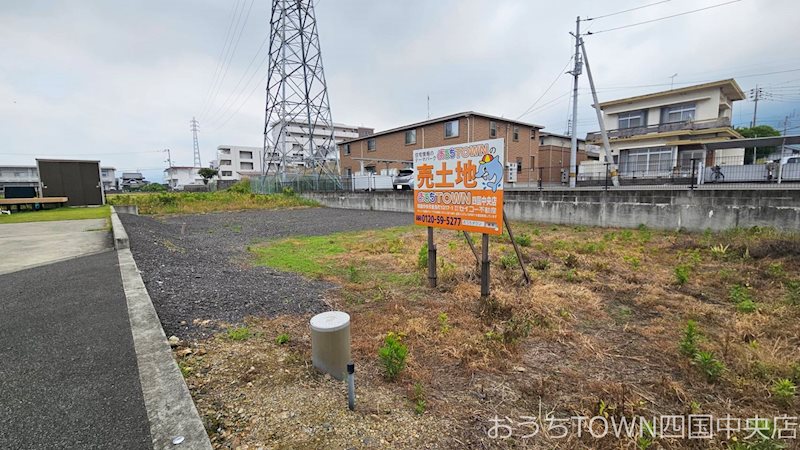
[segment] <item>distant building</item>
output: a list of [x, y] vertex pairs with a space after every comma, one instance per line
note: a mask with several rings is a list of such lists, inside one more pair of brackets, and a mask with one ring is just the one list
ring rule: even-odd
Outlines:
[[[312, 157], [309, 141], [309, 128], [307, 123], [297, 122], [289, 122], [286, 127], [286, 142], [281, 144], [279, 127], [273, 127], [273, 133], [272, 137], [277, 146], [285, 145], [285, 152], [277, 152], [278, 163], [282, 153], [287, 153], [287, 167], [286, 172], [301, 171], [306, 165], [306, 160]], [[334, 144], [351, 139], [368, 136], [374, 133], [374, 129], [338, 123], [333, 124], [333, 134]], [[313, 144], [315, 148], [323, 146], [330, 135], [329, 127], [322, 126], [314, 129], [313, 138]], [[335, 162], [337, 156], [335, 148], [331, 148], [327, 158], [329, 162]]]
[[219, 180], [239, 180], [243, 177], [248, 177], [261, 174], [263, 149], [259, 147], [221, 145], [217, 147], [217, 156], [219, 175]]
[[[731, 125], [733, 102], [745, 99], [744, 93], [734, 79], [723, 80], [600, 103], [614, 161], [618, 164], [621, 176], [663, 177], [686, 176], [692, 172], [692, 160], [703, 162], [707, 166], [718, 165], [742, 165], [744, 160], [744, 149], [727, 149], [708, 152], [703, 148], [703, 144], [743, 138]], [[587, 142], [602, 146], [600, 132], [588, 133]]]
[[31, 187], [39, 188], [39, 178], [37, 166], [11, 165], [6, 166], [0, 166], [0, 192], [4, 192], [5, 186]]
[[[22, 186], [39, 188], [39, 175], [37, 166], [19, 165], [11, 165], [7, 166], [0, 166], [0, 194], [4, 191], [4, 186]], [[117, 182], [114, 167], [101, 167], [101, 180], [104, 191], [113, 190], [117, 189]]]
[[523, 183], [537, 181], [538, 171], [534, 170], [539, 152], [539, 131], [542, 127], [537, 125], [471, 111], [467, 111], [398, 127], [342, 142], [338, 145], [341, 175], [346, 176], [368, 172], [378, 173], [383, 170], [393, 171], [411, 166], [413, 150], [499, 138], [505, 138], [505, 159], [508, 164], [517, 164], [517, 182]]
[[148, 183], [140, 172], [123, 172], [121, 176], [120, 183], [120, 188], [124, 190], [139, 188], [143, 186]]
[[[568, 182], [570, 160], [571, 158], [571, 137], [559, 134], [542, 131], [539, 134], [539, 148], [537, 166], [541, 180], [546, 183], [563, 183]], [[598, 155], [592, 150], [588, 149], [585, 140], [579, 138], [577, 141], [577, 164], [589, 160], [598, 160]]]
[[116, 175], [116, 169], [113, 167], [101, 167], [101, 180], [103, 187], [104, 191], [115, 190], [119, 190], [118, 181]]
[[181, 190], [188, 185], [204, 185], [203, 178], [198, 172], [202, 167], [184, 166], [173, 166], [164, 170], [165, 174], [165, 181], [171, 189]]

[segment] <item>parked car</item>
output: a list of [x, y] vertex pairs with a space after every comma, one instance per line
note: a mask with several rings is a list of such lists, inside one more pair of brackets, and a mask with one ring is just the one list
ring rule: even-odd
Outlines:
[[781, 180], [791, 181], [795, 181], [800, 180], [800, 155], [792, 155], [781, 158], [780, 162], [781, 168]]
[[394, 189], [401, 190], [410, 189], [414, 190], [415, 178], [414, 173], [415, 173], [413, 169], [401, 169], [398, 174], [393, 180], [393, 185]]

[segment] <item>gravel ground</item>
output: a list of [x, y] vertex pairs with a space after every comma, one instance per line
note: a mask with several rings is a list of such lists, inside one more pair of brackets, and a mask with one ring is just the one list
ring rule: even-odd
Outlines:
[[166, 333], [181, 338], [203, 338], [219, 330], [218, 323], [240, 324], [244, 318], [251, 315], [268, 317], [289, 313], [300, 314], [318, 312], [328, 309], [324, 299], [326, 291], [335, 286], [324, 282], [309, 280], [297, 275], [250, 265], [247, 245], [297, 235], [322, 235], [343, 231], [350, 231], [406, 225], [413, 222], [411, 214], [320, 208], [282, 210], [259, 210], [193, 215], [176, 215], [157, 218], [119, 214], [130, 237], [131, 249]]

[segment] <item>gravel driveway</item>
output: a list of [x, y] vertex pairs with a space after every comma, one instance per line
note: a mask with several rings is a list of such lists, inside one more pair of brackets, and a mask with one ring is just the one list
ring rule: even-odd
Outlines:
[[299, 314], [324, 311], [326, 306], [323, 300], [326, 291], [334, 287], [330, 284], [306, 279], [300, 276], [263, 267], [251, 267], [247, 245], [297, 235], [322, 235], [336, 232], [388, 227], [411, 224], [414, 220], [410, 214], [321, 208], [259, 210], [193, 215], [176, 215], [157, 218], [119, 214], [129, 235], [132, 252], [166, 333], [183, 338], [203, 338], [219, 330], [212, 325], [217, 321], [237, 323], [249, 315], [271, 316], [288, 313]]

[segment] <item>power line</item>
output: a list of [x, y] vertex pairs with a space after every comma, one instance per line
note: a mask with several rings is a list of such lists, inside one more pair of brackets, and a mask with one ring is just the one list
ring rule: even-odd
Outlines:
[[586, 21], [596, 20], [616, 15], [637, 10], [669, 2], [670, 0], [663, 0], [649, 4], [620, 11], [616, 12], [595, 17], [584, 19]]
[[571, 56], [570, 58], [563, 68], [553, 80], [547, 88], [523, 113], [516, 117], [516, 121], [517, 120], [529, 113], [538, 103], [551, 89], [555, 84], [565, 73], [566, 69], [573, 60], [574, 56]]
[[[222, 88], [228, 71], [239, 44], [251, 12], [254, 1], [255, 0], [251, 0], [250, 4], [247, 11], [244, 21], [241, 22], [241, 27], [239, 27], [239, 31], [234, 45], [227, 59], [222, 76], [215, 92], [212, 97], [212, 101], [209, 106], [212, 106], [214, 102], [213, 101], [217, 96]], [[208, 113], [213, 115], [213, 113], [206, 111]]]
[[229, 25], [225, 35], [225, 39], [218, 58], [218, 62], [213, 75], [211, 83], [207, 91], [200, 109], [200, 115], [201, 117], [206, 108], [209, 101], [211, 92], [216, 84], [217, 79], [223, 63], [224, 57], [229, 44], [229, 39], [231, 36], [231, 31], [233, 27], [234, 20], [237, 16], [237, 12], [239, 5], [239, 0], [235, 0], [235, 1], [231, 10], [231, 15]]
[[[159, 153], [162, 151], [140, 151], [136, 152], [119, 152], [97, 153], [41, 153], [47, 155], [70, 156], [97, 156], [120, 155], [140, 154], [155, 153]], [[17, 152], [15, 153], [0, 153], [0, 155], [13, 155], [20, 156], [27, 155], [22, 153]]]
[[591, 35], [609, 32], [655, 22], [672, 18], [690, 14], [723, 6], [741, 1], [742, 0], [731, 0], [726, 2], [709, 6], [707, 7], [697, 9], [658, 18], [631, 24], [615, 27], [599, 31], [591, 32], [586, 33]]

